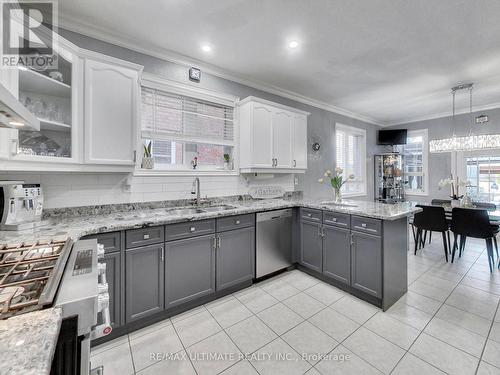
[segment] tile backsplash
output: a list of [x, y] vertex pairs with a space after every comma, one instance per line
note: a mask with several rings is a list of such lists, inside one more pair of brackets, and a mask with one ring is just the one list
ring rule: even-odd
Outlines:
[[[192, 198], [191, 189], [194, 176], [155, 176], [141, 177], [120, 173], [45, 173], [41, 174], [20, 172], [12, 173], [0, 173], [0, 180], [22, 180], [28, 183], [41, 183], [43, 187], [45, 196], [45, 208], [77, 207], [81, 206], [156, 201]], [[261, 185], [280, 185], [287, 191], [294, 191], [294, 174], [269, 176], [262, 178], [235, 176], [200, 176], [202, 197], [228, 196], [248, 193], [250, 187]]]

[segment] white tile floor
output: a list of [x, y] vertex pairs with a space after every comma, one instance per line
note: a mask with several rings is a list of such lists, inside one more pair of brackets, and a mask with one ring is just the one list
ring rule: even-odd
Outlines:
[[500, 374], [500, 313], [498, 307], [500, 296], [500, 272], [489, 273], [484, 241], [468, 240], [465, 255], [453, 264], [445, 262], [441, 241], [436, 240], [415, 256], [409, 251], [408, 270], [409, 291], [392, 308], [385, 312], [299, 271], [295, 270], [208, 304], [95, 348], [92, 352], [92, 366], [105, 365], [105, 375], [152, 374], [270, 374], [393, 374]]

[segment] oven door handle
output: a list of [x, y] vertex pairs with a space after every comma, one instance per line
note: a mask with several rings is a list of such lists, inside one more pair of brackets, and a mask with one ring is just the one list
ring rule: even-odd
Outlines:
[[90, 333], [91, 340], [93, 340], [107, 335], [112, 332], [111, 320], [110, 316], [109, 303], [109, 293], [103, 293], [98, 296], [98, 309], [101, 313], [103, 319], [103, 323], [94, 327]]

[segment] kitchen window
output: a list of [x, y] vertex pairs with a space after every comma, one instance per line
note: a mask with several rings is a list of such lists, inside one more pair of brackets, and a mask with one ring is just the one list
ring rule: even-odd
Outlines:
[[175, 172], [213, 172], [230, 173], [236, 170], [234, 157], [236, 153], [236, 141], [234, 111], [236, 98], [222, 95], [211, 91], [158, 79], [148, 79], [142, 81], [141, 136], [143, 145], [147, 147], [151, 141], [151, 156], [154, 161], [154, 171]]
[[407, 195], [428, 195], [428, 133], [427, 129], [422, 129], [420, 130], [412, 130], [407, 132], [407, 143], [404, 145], [398, 146], [399, 150], [404, 156], [404, 171], [407, 183], [405, 191]]
[[354, 179], [347, 182], [342, 188], [342, 192], [344, 196], [357, 196], [366, 195], [366, 131], [361, 129], [340, 124], [336, 124], [335, 130], [336, 134], [336, 167], [342, 167], [344, 179], [353, 173]]

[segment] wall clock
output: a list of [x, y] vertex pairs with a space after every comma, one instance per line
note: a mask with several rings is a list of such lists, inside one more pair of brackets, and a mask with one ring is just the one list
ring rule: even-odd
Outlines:
[[201, 70], [197, 68], [191, 67], [189, 70], [189, 78], [191, 81], [200, 82], [201, 78]]

